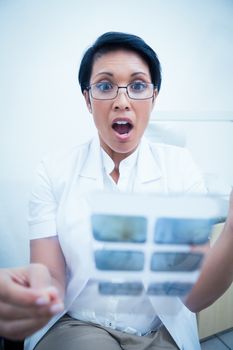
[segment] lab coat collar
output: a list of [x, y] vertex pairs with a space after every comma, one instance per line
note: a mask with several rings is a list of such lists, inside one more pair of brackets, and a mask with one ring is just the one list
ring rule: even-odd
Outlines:
[[100, 143], [98, 135], [95, 135], [93, 139], [89, 142], [86, 158], [82, 167], [80, 170], [80, 172], [79, 176], [92, 179], [98, 179], [103, 176], [102, 175], [102, 162], [100, 148]]
[[[150, 143], [148, 141], [144, 136], [141, 141], [139, 146], [138, 163], [137, 167], [139, 182], [144, 183], [152, 182], [161, 179], [162, 175], [158, 159], [154, 152], [152, 152]], [[84, 164], [80, 171], [80, 176], [92, 179], [99, 179], [103, 177], [102, 168], [102, 163], [100, 145], [99, 138], [97, 134], [91, 141], [88, 147], [88, 153], [84, 162]]]
[[155, 153], [156, 152], [152, 152], [150, 143], [148, 141], [145, 137], [143, 137], [140, 144], [138, 160], [138, 173], [139, 181], [142, 183], [146, 183], [158, 180], [162, 177], [161, 169], [159, 165], [159, 161]]

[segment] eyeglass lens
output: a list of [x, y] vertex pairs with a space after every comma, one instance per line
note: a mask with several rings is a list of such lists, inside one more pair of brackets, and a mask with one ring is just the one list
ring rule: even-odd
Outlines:
[[89, 88], [91, 90], [91, 94], [94, 99], [107, 100], [116, 98], [118, 94], [120, 89], [126, 89], [127, 93], [128, 96], [133, 99], [148, 99], [152, 97], [153, 96], [154, 86], [152, 83], [147, 83], [139, 82], [131, 83], [126, 86], [119, 86], [115, 84], [112, 84], [108, 82], [101, 82], [96, 84], [92, 84]]

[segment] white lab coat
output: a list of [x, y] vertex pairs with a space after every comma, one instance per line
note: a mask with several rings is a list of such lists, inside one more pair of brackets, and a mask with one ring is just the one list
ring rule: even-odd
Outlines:
[[[86, 197], [87, 193], [103, 189], [103, 173], [100, 148], [98, 137], [93, 140], [61, 154], [45, 158], [38, 167], [35, 186], [30, 203], [29, 223], [31, 239], [40, 238], [58, 235], [61, 247], [67, 263], [69, 273], [67, 291], [65, 299], [65, 312], [51, 319], [48, 324], [25, 341], [25, 350], [32, 350], [40, 339], [47, 331], [69, 308], [72, 302], [80, 293], [88, 281], [91, 263], [89, 252], [91, 248], [90, 239], [89, 209]], [[205, 188], [201, 174], [192, 159], [189, 153], [185, 148], [161, 144], [150, 143], [143, 137], [139, 150], [137, 172], [134, 188], [134, 192], [143, 193], [147, 192], [170, 193], [205, 192]], [[198, 337], [195, 314], [191, 313], [183, 304], [179, 298], [172, 298], [168, 301], [154, 306], [157, 314], [181, 350], [200, 350]]]

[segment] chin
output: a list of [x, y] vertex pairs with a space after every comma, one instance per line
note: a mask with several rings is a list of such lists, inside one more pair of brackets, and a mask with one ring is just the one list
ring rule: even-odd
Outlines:
[[117, 153], [126, 154], [133, 153], [136, 148], [137, 148], [138, 144], [139, 143], [132, 144], [134, 145], [130, 144], [130, 145], [126, 143], [123, 143], [118, 146], [114, 147], [112, 147], [112, 150]]

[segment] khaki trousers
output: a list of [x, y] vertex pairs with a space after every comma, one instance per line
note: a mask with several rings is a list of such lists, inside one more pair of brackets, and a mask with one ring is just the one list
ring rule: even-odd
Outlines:
[[48, 331], [35, 348], [35, 350], [113, 350], [163, 350], [175, 350], [179, 349], [174, 341], [164, 326], [162, 326], [159, 330], [144, 336], [139, 336], [133, 335], [94, 324], [88, 323], [74, 319], [67, 315], [65, 315]]

